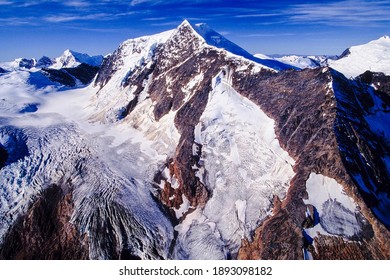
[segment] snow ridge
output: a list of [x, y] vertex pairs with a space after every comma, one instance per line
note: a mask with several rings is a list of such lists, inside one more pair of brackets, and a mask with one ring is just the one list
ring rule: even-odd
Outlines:
[[193, 24], [186, 20], [181, 24], [190, 26], [195, 32], [201, 36], [201, 37], [208, 45], [223, 49], [231, 53], [245, 58], [268, 67], [278, 71], [293, 68], [297, 68], [284, 63], [271, 59], [262, 59], [254, 56], [245, 50], [234, 43], [230, 41], [220, 34], [209, 27], [207, 24], [203, 23]]

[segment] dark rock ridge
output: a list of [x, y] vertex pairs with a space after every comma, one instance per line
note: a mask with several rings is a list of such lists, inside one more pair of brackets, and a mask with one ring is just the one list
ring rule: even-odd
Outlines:
[[0, 144], [0, 169], [4, 166], [7, 161], [8, 157], [8, 153], [7, 152], [3, 146], [3, 145]]
[[0, 67], [0, 74], [8, 73], [7, 72], [7, 71]]
[[51, 66], [54, 62], [53, 60], [46, 56], [44, 56], [40, 58], [37, 62], [35, 66], [35, 67], [40, 68], [45, 68]]
[[[385, 158], [390, 156], [390, 145], [383, 117], [382, 112], [389, 112], [390, 108], [390, 77], [381, 74], [366, 72], [354, 81], [349, 80], [336, 73], [337, 77], [334, 82], [336, 89], [336, 94], [338, 109], [338, 116], [336, 124], [336, 134], [338, 138], [340, 152], [343, 159], [344, 165], [361, 194], [367, 205], [381, 222], [390, 230], [390, 220], [387, 215], [390, 211], [390, 190], [389, 185], [390, 179], [390, 175], [386, 166]], [[371, 84], [377, 85], [379, 89], [374, 89]]]
[[345, 50], [344, 50], [340, 56], [337, 58], [340, 59], [346, 57], [351, 54], [351, 52], [349, 48]]
[[29, 59], [23, 58], [19, 61], [18, 66], [23, 68], [30, 69], [35, 66], [36, 60], [34, 59]]
[[72, 68], [53, 69], [47, 68], [43, 68], [41, 71], [52, 81], [70, 87], [76, 86], [79, 82], [84, 85], [89, 84], [93, 79], [98, 72], [100, 67], [95, 66], [87, 65], [89, 64], [82, 63], [76, 67]]
[[0, 249], [0, 259], [62, 259], [88, 259], [88, 241], [85, 235], [81, 235], [75, 226], [69, 222], [73, 211], [72, 193], [67, 190], [56, 185], [52, 185], [43, 191], [42, 196], [35, 201], [26, 215], [19, 218], [6, 235], [5, 240]]

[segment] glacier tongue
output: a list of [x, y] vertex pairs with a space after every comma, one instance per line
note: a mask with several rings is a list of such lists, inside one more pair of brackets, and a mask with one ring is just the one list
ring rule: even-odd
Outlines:
[[[223, 246], [219, 245], [222, 241], [233, 256], [237, 254], [242, 238], [251, 239], [251, 235], [259, 224], [272, 212], [272, 200], [275, 195], [282, 199], [285, 197], [290, 181], [294, 175], [292, 168], [294, 161], [280, 146], [274, 131], [274, 121], [266, 116], [255, 104], [238, 94], [231, 86], [231, 77], [229, 69], [225, 68], [218, 76], [213, 79], [213, 88], [206, 107], [195, 130], [195, 138], [202, 146], [199, 165], [206, 170], [204, 179], [211, 192], [211, 197], [206, 204], [203, 210], [203, 214], [196, 217], [190, 215], [183, 221], [184, 227], [180, 225], [176, 228], [179, 232], [179, 239], [181, 246], [188, 249], [189, 257], [193, 259], [205, 258], [197, 248], [208, 245], [209, 257], [218, 259], [227, 255]], [[207, 240], [200, 232], [214, 232]], [[199, 245], [193, 247], [194, 242]], [[209, 225], [215, 224], [215, 228]]]

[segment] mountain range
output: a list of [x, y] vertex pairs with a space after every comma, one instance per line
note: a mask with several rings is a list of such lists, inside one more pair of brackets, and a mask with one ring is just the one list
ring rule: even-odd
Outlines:
[[390, 39], [386, 36], [362, 46], [351, 47], [338, 57], [318, 56], [283, 56], [252, 55], [204, 24], [193, 24], [185, 21], [175, 29], [154, 35], [127, 40], [108, 56], [91, 57], [67, 50], [61, 58], [21, 59], [0, 66], [0, 259], [390, 259], [390, 198], [389, 100], [390, 90]]

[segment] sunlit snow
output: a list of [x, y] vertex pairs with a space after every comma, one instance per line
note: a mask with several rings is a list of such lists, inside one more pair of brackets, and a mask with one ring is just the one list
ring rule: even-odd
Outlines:
[[333, 179], [319, 174], [311, 173], [309, 178], [306, 182], [306, 189], [308, 193], [308, 199], [303, 201], [307, 204], [310, 204], [314, 206], [318, 212], [320, 220], [319, 224], [312, 228], [306, 229], [306, 233], [313, 237], [317, 235], [317, 232], [327, 235], [339, 235], [347, 237], [352, 237], [360, 233], [361, 228], [356, 217], [357, 205], [352, 199], [344, 193], [342, 186]]
[[[280, 146], [274, 131], [274, 121], [266, 116], [256, 105], [244, 97], [240, 96], [231, 86], [231, 74], [228, 67], [213, 80], [213, 89], [210, 93], [208, 103], [195, 130], [195, 141], [202, 145], [201, 163], [205, 170], [203, 180], [209, 188], [212, 194], [203, 211], [204, 221], [189, 215], [183, 222], [187, 227], [179, 226], [181, 245], [187, 248], [191, 258], [204, 258], [195, 247], [188, 247], [189, 242], [195, 242], [199, 245], [212, 242], [199, 233], [206, 228], [200, 224], [213, 222], [216, 226], [216, 231], [231, 254], [236, 254], [243, 238], [245, 237], [251, 239], [251, 235], [256, 228], [271, 212], [271, 205], [274, 194], [284, 199], [291, 179], [294, 175], [292, 168], [294, 161]], [[214, 244], [207, 252], [215, 258], [227, 257], [225, 252], [213, 235]], [[192, 222], [186, 221], [192, 218]]]

